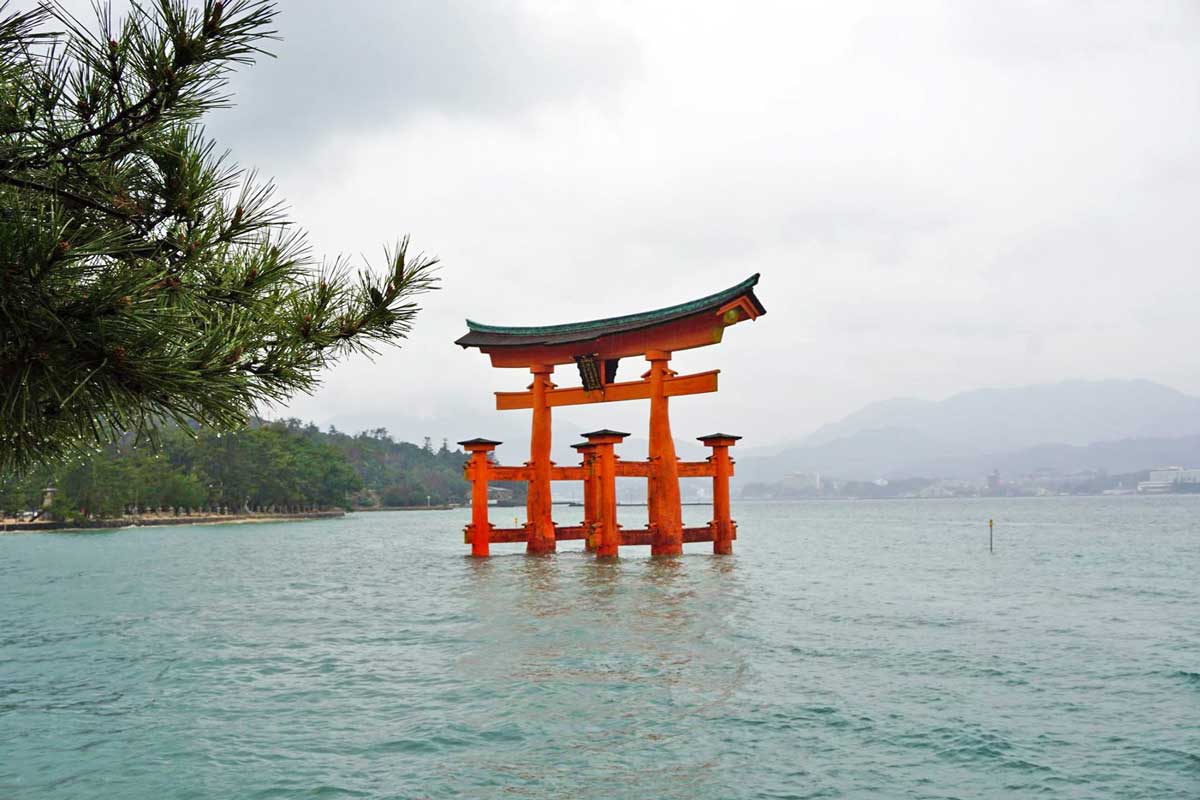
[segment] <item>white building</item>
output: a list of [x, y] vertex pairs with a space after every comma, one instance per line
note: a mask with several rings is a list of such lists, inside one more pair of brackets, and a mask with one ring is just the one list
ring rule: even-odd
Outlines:
[[1148, 481], [1139, 482], [1137, 491], [1144, 494], [1165, 493], [1173, 491], [1177, 484], [1200, 484], [1200, 469], [1187, 469], [1175, 466], [1151, 469]]
[[1149, 476], [1149, 481], [1154, 482], [1181, 483], [1200, 483], [1200, 469], [1187, 469], [1180, 467], [1174, 466], [1151, 470]]

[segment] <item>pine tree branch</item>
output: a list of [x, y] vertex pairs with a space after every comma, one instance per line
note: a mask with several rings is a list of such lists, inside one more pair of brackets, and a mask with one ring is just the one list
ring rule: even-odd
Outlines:
[[138, 6], [123, 24], [119, 52], [110, 47], [111, 19], [102, 15], [99, 38], [72, 21], [59, 39], [0, 21], [0, 245], [0, 475], [72, 458], [82, 450], [127, 435], [153, 438], [164, 420], [235, 428], [260, 405], [313, 389], [325, 367], [349, 353], [369, 353], [408, 334], [417, 313], [416, 296], [436, 288], [436, 259], [407, 257], [407, 239], [386, 254], [386, 269], [352, 274], [343, 259], [318, 269], [301, 233], [294, 231], [271, 187], [227, 162], [198, 126], [204, 112], [217, 104], [231, 63], [246, 63], [268, 31], [275, 7], [260, 0], [237, 0], [219, 16], [213, 1], [198, 15], [179, 0], [158, 0], [154, 7]]
[[64, 187], [48, 185], [24, 178], [5, 170], [0, 172], [0, 183], [45, 194], [54, 195], [74, 205], [87, 208], [107, 214], [115, 218], [125, 221], [130, 221], [130, 217], [110, 207]]

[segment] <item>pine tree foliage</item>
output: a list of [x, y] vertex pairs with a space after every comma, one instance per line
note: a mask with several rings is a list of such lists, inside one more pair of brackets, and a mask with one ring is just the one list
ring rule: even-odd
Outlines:
[[235, 428], [261, 405], [312, 389], [322, 368], [352, 352], [371, 352], [408, 334], [418, 311], [415, 297], [436, 287], [435, 259], [409, 253], [407, 238], [385, 252], [385, 269], [353, 271], [345, 260], [318, 262], [274, 195], [273, 185], [236, 166], [200, 127], [204, 113], [230, 104], [225, 92], [230, 71], [263, 54], [277, 10], [267, 0], [206, 0], [202, 7], [179, 0], [134, 3], [128, 16], [115, 23], [110, 7], [98, 7], [95, 24], [84, 24], [54, 2], [21, 12], [0, 4], [0, 474], [72, 459], [131, 431], [148, 436], [163, 421]]

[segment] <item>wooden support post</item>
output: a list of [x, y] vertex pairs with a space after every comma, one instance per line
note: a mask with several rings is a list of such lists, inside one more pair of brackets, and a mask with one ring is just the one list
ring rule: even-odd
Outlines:
[[554, 387], [550, 379], [554, 365], [532, 365], [530, 369], [533, 375], [531, 388], [533, 396], [530, 468], [531, 472], [528, 488], [527, 513], [527, 526], [529, 531], [527, 553], [547, 553], [555, 551], [556, 545], [552, 515], [551, 480], [551, 412], [545, 394]]
[[501, 442], [480, 438], [457, 443], [470, 453], [471, 457], [465, 466], [464, 477], [472, 483], [472, 521], [466, 528], [467, 537], [472, 546], [472, 557], [488, 557], [490, 537], [492, 528], [488, 516], [488, 486], [490, 467], [490, 454]]
[[587, 442], [571, 446], [580, 453], [582, 460], [584, 507], [584, 518], [582, 524], [585, 541], [585, 550], [590, 552], [596, 549], [598, 541], [598, 531], [597, 524], [600, 495], [600, 481], [599, 466], [596, 453], [597, 445]]
[[619, 526], [617, 522], [617, 508], [615, 483], [616, 473], [616, 461], [614, 445], [619, 443], [630, 434], [606, 429], [584, 434], [589, 443], [595, 446], [595, 455], [599, 473], [597, 498], [598, 502], [596, 526], [598, 530], [596, 550], [597, 557], [617, 557], [620, 540]]
[[648, 349], [645, 355], [651, 366], [647, 374], [651, 385], [650, 401], [649, 452], [651, 473], [648, 483], [648, 504], [649, 526], [655, 533], [652, 555], [677, 555], [682, 553], [682, 520], [681, 499], [678, 478], [678, 461], [670, 428], [668, 398], [665, 389], [665, 381], [675, 374], [668, 368], [671, 352]]
[[729, 479], [732, 474], [732, 462], [728, 450], [742, 437], [718, 433], [698, 438], [702, 442], [713, 450], [709, 460], [713, 465], [713, 519], [711, 523], [713, 538], [713, 554], [731, 555], [734, 530], [734, 524], [731, 518], [730, 505]]

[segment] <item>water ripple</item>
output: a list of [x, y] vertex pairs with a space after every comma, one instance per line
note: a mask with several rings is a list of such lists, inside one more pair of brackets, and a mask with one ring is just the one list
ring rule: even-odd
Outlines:
[[[1195, 645], [1200, 639], [1200, 592], [1194, 579], [1195, 503], [1162, 497], [1148, 526], [1143, 503], [1096, 500], [764, 504], [739, 506], [738, 555], [717, 560], [693, 545], [681, 559], [651, 560], [636, 550], [616, 563], [600, 563], [574, 548], [547, 558], [527, 558], [512, 546], [486, 562], [462, 557], [462, 512], [374, 514], [294, 525], [162, 528], [86, 537], [0, 536], [0, 796], [6, 798], [453, 798], [1178, 797], [1196, 796], [1200, 780], [1200, 684]], [[992, 517], [1000, 522], [999, 552], [989, 557], [977, 523]]]

